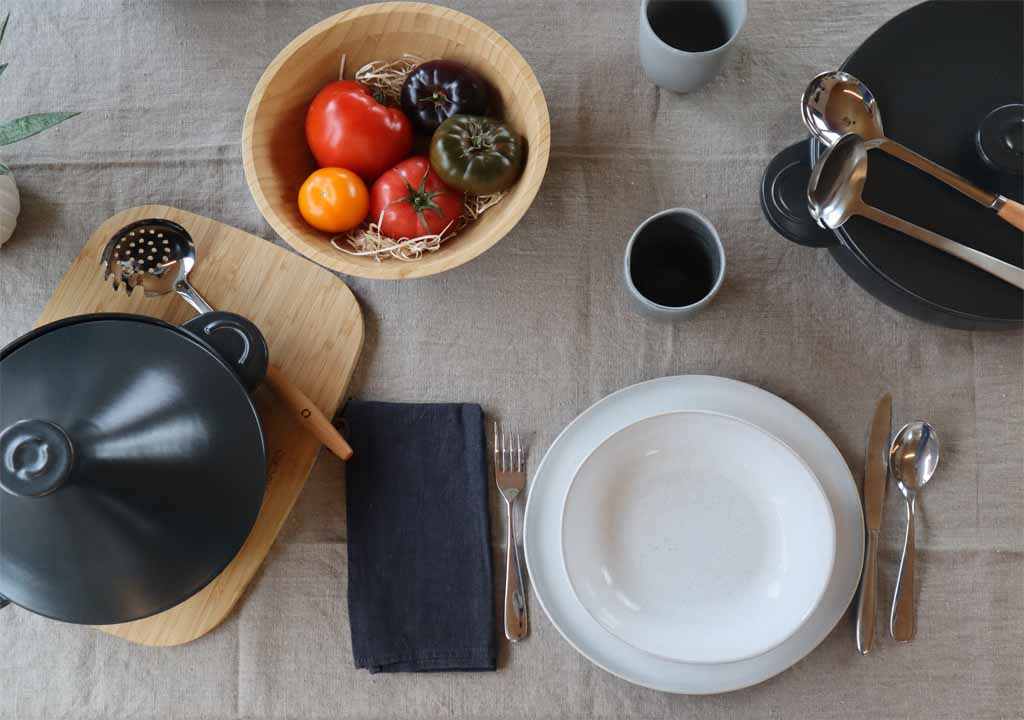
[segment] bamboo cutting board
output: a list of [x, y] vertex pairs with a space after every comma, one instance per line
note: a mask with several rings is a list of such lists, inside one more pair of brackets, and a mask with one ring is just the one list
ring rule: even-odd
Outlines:
[[[177, 294], [148, 298], [139, 289], [130, 297], [103, 281], [100, 256], [109, 238], [121, 227], [142, 218], [165, 218], [183, 225], [196, 241], [197, 261], [189, 280], [214, 308], [236, 312], [252, 320], [266, 337], [272, 361], [330, 418], [343, 398], [363, 344], [363, 318], [355, 297], [343, 282], [324, 269], [255, 236], [204, 217], [167, 206], [149, 205], [125, 210], [106, 221], [93, 234], [60, 283], [37, 322], [38, 326], [67, 316], [99, 312], [126, 312], [150, 315], [179, 325], [196, 314]], [[321, 444], [296, 422], [274, 396], [261, 386], [254, 395], [266, 436], [268, 453], [268, 483], [261, 510], [248, 538], [234, 560], [202, 591], [169, 610], [135, 622], [99, 627], [103, 631], [144, 645], [167, 646], [187, 643], [214, 629], [232, 610], [264, 560], [305, 483]]]

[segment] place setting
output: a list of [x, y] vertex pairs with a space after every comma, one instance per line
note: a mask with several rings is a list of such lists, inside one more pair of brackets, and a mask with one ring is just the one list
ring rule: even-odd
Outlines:
[[[453, 372], [455, 397], [439, 397], [427, 381], [416, 398], [392, 390], [394, 375], [359, 388], [356, 366], [414, 346], [390, 341], [396, 315], [377, 311], [383, 292], [410, 318], [420, 309], [412, 281], [427, 282], [460, 313], [476, 298], [433, 276], [465, 266], [513, 235], [543, 188], [550, 158], [569, 165], [575, 146], [559, 145], [542, 85], [520, 52], [494, 29], [462, 12], [424, 3], [389, 2], [356, 6], [313, 24], [280, 50], [254, 85], [242, 117], [238, 173], [252, 197], [253, 211], [287, 246], [180, 207], [156, 203], [120, 210], [96, 226], [53, 291], [36, 325], [0, 349], [0, 606], [42, 622], [94, 626], [97, 638], [158, 648], [231, 637], [235, 659], [273, 651], [222, 625], [264, 589], [261, 567], [289, 560], [272, 548], [291, 531], [319, 455], [346, 507], [311, 545], [344, 553], [343, 601], [302, 617], [302, 643], [327, 645], [375, 692], [401, 694], [393, 674], [502, 673], [518, 661], [535, 673], [537, 633], [547, 632], [619, 684], [676, 695], [722, 695], [758, 685], [791, 669], [827, 641], [858, 669], [883, 661], [909, 664], [942, 629], [928, 624], [916, 550], [922, 505], [939, 501], [959, 442], [947, 408], [920, 419], [904, 374], [871, 378], [850, 398], [823, 397], [813, 410], [798, 396], [769, 374], [717, 375], [725, 364], [680, 356], [655, 375], [641, 364], [603, 385], [574, 376], [576, 394], [549, 392], [542, 409], [522, 400], [522, 385], [558, 388], [545, 368], [523, 364], [513, 336], [492, 348], [465, 334], [445, 347], [453, 368], [462, 353], [492, 357], [486, 379]], [[956, 330], [1019, 331], [1024, 325], [1022, 68], [1005, 66], [1008, 50], [1022, 51], [1020, 4], [925, 2], [887, 20], [837, 68], [814, 68], [791, 99], [802, 137], [756, 168], [765, 233], [795, 255], [823, 248], [878, 308], [882, 322], [941, 326], [950, 347]], [[607, 245], [624, 327], [685, 343], [694, 327], [713, 334], [734, 320], [730, 283], [750, 256], [719, 207], [686, 207], [679, 199], [639, 210]], [[730, 67], [756, 4], [740, 0], [644, 0], [634, 9], [636, 61], [657, 97], [706, 103]], [[4, 145], [82, 117], [64, 112], [7, 126]], [[425, 376], [438, 369], [410, 349], [398, 366]], [[920, 64], [913, 35], [947, 50]], [[816, 293], [833, 293], [835, 278], [814, 265]], [[850, 437], [864, 437], [862, 462], [850, 463]], [[0, 228], [12, 235], [20, 209], [9, 205]], [[517, 305], [494, 284], [502, 308]], [[530, 341], [554, 342], [537, 326]], [[0, 191], [19, 195], [12, 175]]]
[[914, 512], [918, 495], [937, 471], [940, 443], [935, 428], [918, 420], [892, 432], [892, 396], [885, 394], [871, 419], [863, 482], [857, 483], [835, 445], [810, 418], [781, 398], [746, 383], [712, 376], [677, 376], [648, 381], [611, 394], [581, 414], [558, 437], [534, 473], [525, 523], [525, 551], [536, 596], [564, 638], [596, 665], [631, 682], [667, 692], [694, 694], [728, 692], [760, 682], [787, 669], [816, 647], [856, 601], [856, 636], [849, 644], [866, 655], [876, 642], [877, 554], [889, 475], [906, 501], [905, 537], [894, 594], [882, 601], [891, 609], [888, 633], [895, 641], [908, 642], [914, 637]]

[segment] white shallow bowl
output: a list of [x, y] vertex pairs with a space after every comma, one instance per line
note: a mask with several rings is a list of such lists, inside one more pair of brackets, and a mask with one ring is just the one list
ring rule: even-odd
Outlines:
[[835, 559], [836, 533], [831, 507], [814, 473], [798, 455], [772, 435], [751, 423], [720, 413], [689, 411], [656, 415], [623, 428], [604, 441], [583, 461], [567, 491], [562, 516], [562, 555], [571, 586], [581, 604], [607, 631], [641, 651], [675, 662], [709, 664], [737, 662], [769, 652], [794, 634], [817, 607], [829, 582]]

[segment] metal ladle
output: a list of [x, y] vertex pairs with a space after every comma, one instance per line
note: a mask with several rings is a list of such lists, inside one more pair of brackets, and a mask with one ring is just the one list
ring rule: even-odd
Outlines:
[[868, 157], [866, 144], [857, 134], [849, 133], [842, 137], [819, 157], [809, 180], [807, 194], [810, 213], [822, 227], [837, 229], [854, 215], [859, 215], [894, 230], [907, 235], [971, 264], [1020, 289], [1024, 289], [1024, 270], [1011, 264], [966, 246], [890, 214], [864, 202], [862, 195], [868, 172]]
[[[212, 312], [212, 308], [187, 280], [195, 262], [195, 246], [189, 233], [179, 224], [164, 219], [150, 218], [133, 223], [116, 232], [104, 249], [101, 262], [104, 267], [104, 280], [113, 277], [112, 283], [115, 291], [123, 284], [129, 296], [135, 287], [142, 287], [146, 296], [159, 296], [175, 291], [200, 314]], [[267, 384], [290, 409], [296, 421], [307, 429], [324, 445], [340, 458], [346, 460], [353, 455], [352, 449], [331, 423], [308, 397], [286, 377], [281, 369], [269, 363], [265, 378]]]
[[867, 143], [867, 149], [878, 148], [947, 184], [979, 203], [997, 212], [999, 217], [1020, 230], [1024, 230], [1024, 206], [1003, 196], [979, 188], [969, 181], [885, 136], [879, 107], [869, 88], [856, 78], [844, 71], [830, 71], [818, 75], [810, 83], [802, 96], [801, 109], [804, 123], [813, 135], [827, 146], [832, 146], [846, 133], [856, 133]]
[[911, 640], [915, 629], [914, 594], [915, 560], [915, 508], [917, 494], [933, 476], [939, 460], [940, 444], [938, 436], [934, 428], [926, 422], [917, 421], [905, 425], [896, 435], [891, 444], [889, 455], [889, 466], [895, 480], [907, 503], [906, 535], [900, 563], [890, 621], [890, 633], [896, 641], [907, 642]]

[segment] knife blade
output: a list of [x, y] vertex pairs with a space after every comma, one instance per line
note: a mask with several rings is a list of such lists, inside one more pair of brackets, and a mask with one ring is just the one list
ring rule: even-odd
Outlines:
[[866, 454], [863, 493], [864, 516], [867, 533], [863, 571], [858, 601], [857, 630], [857, 649], [862, 654], [867, 654], [873, 646], [877, 603], [877, 554], [879, 533], [881, 528], [888, 473], [888, 448], [891, 436], [892, 410], [892, 397], [886, 392], [877, 402], [870, 428]]
[[866, 456], [863, 492], [864, 500], [865, 523], [868, 529], [877, 531], [881, 529], [882, 517], [888, 474], [888, 453], [891, 434], [892, 400], [890, 393], [886, 393], [878, 401], [870, 430]]

